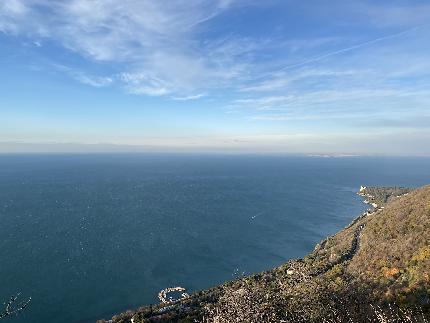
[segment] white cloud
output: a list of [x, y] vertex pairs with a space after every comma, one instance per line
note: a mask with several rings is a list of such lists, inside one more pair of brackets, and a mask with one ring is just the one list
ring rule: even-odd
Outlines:
[[76, 73], [75, 75], [74, 73], [74, 78], [78, 81], [84, 84], [90, 85], [96, 87], [105, 87], [110, 85], [113, 81], [111, 77], [107, 77], [91, 76], [84, 73]]
[[370, 72], [365, 70], [346, 69], [346, 70], [331, 67], [331, 69], [327, 68], [303, 69], [292, 72], [278, 71], [270, 75], [266, 74], [263, 80], [251, 83], [239, 89], [242, 92], [268, 92], [285, 89], [294, 83], [301, 81], [315, 79], [319, 79], [323, 78], [327, 79], [340, 78], [351, 76], [361, 75]]
[[[208, 21], [245, 0], [175, 0], [169, 1], [137, 0], [74, 0], [62, 1], [40, 0], [1, 0], [0, 5], [0, 31], [30, 37], [36, 46], [48, 40], [57, 43], [97, 64], [114, 63], [112, 75], [97, 76], [85, 71], [67, 72], [70, 76], [83, 83], [98, 87], [113, 84], [123, 87], [130, 93], [150, 95], [163, 95], [173, 98], [191, 98], [198, 93], [209, 93], [213, 90], [237, 90], [247, 94], [251, 92], [269, 92], [278, 97], [279, 91], [298, 92], [298, 85], [307, 82], [313, 86], [317, 79], [323, 81], [337, 79], [354, 77], [359, 80], [360, 73], [367, 73], [366, 68], [358, 61], [342, 68], [334, 66], [346, 52], [351, 58], [353, 52], [366, 50], [376, 44], [383, 44], [398, 37], [413, 35], [394, 32], [365, 41], [346, 40], [341, 37], [329, 35], [308, 39], [276, 37], [272, 35], [262, 38], [255, 38], [236, 35], [232, 32], [208, 39], [201, 36]], [[349, 4], [328, 6], [327, 10], [337, 10], [348, 17], [359, 12], [361, 21], [365, 19], [372, 21], [378, 17], [387, 25], [397, 23], [408, 28], [416, 17], [420, 23], [423, 17], [430, 9], [427, 5], [411, 5], [406, 8], [395, 5], [370, 5], [358, 0], [356, 5]], [[274, 49], [283, 53], [275, 61], [260, 58]], [[314, 66], [318, 63], [324, 67], [308, 69], [309, 65]], [[316, 54], [302, 56], [302, 51]], [[290, 54], [295, 58], [301, 57], [298, 61], [291, 59]], [[307, 11], [316, 10], [309, 5]], [[321, 48], [328, 50], [321, 54]], [[411, 28], [405, 33], [413, 33]]]
[[[108, 62], [120, 65], [122, 70], [118, 78], [130, 92], [156, 95], [193, 93], [195, 89], [224, 84], [236, 76], [237, 68], [234, 62], [221, 66], [215, 58], [208, 56], [205, 48], [195, 36], [200, 25], [225, 11], [233, 4], [234, 0], [174, 0], [170, 2], [146, 0], [135, 1], [131, 0], [79, 0], [61, 1], [39, 0], [3, 0], [0, 6], [0, 31], [27, 36], [36, 44], [46, 39], [55, 41], [66, 48], [95, 62]], [[101, 82], [88, 80], [84, 77], [78, 77], [84, 82], [98, 86]]]
[[338, 37], [319, 37], [321, 38], [301, 39], [291, 39], [284, 42], [284, 45], [287, 47], [290, 52], [297, 52], [305, 50], [310, 49], [318, 48], [325, 45], [330, 45], [334, 43], [338, 43], [342, 40]]
[[5, 15], [17, 16], [21, 16], [27, 13], [28, 9], [25, 4], [18, 0], [10, 0], [6, 1], [3, 1], [0, 5], [0, 10], [5, 13]]
[[284, 67], [283, 70], [302, 66], [317, 62], [325, 59], [330, 57], [342, 54], [369, 46], [388, 40], [389, 40], [403, 36], [415, 31], [420, 27], [414, 27], [400, 32], [377, 38], [350, 46], [349, 47], [343, 48], [320, 55], [301, 62], [290, 65]]
[[196, 100], [206, 96], [207, 95], [203, 93], [199, 93], [201, 94], [192, 95], [181, 97], [174, 97], [173, 100], [179, 101], [183, 101]]
[[159, 95], [163, 95], [169, 93], [169, 87], [171, 86], [164, 81], [150, 76], [144, 73], [123, 73], [119, 75], [119, 79], [124, 83], [127, 90], [131, 93], [136, 94]]
[[24, 3], [19, 0], [9, 0], [0, 2], [0, 31], [5, 32], [9, 32], [15, 34], [19, 31], [19, 27], [16, 22], [16, 19], [20, 19], [26, 16], [28, 9]]
[[93, 75], [80, 70], [71, 68], [60, 64], [53, 64], [52, 66], [58, 71], [65, 73], [77, 81], [83, 84], [89, 85], [95, 87], [105, 87], [111, 85], [114, 81], [112, 77], [104, 76]]
[[387, 113], [394, 118], [409, 118], [410, 116], [425, 115], [430, 104], [430, 91], [400, 88], [364, 88], [360, 89], [328, 90], [318, 91], [296, 92], [282, 96], [266, 96], [234, 100], [230, 107], [233, 111], [244, 110], [250, 115], [249, 119], [253, 120], [270, 121], [327, 120], [337, 120], [342, 119], [351, 121], [359, 118], [370, 121], [376, 118], [380, 119], [386, 117]]

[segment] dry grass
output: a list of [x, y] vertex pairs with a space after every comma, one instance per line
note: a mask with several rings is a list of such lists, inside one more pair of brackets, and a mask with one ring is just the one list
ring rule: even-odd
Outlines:
[[199, 322], [204, 323], [296, 323], [304, 322], [343, 323], [343, 322], [354, 323], [366, 322], [385, 323], [429, 323], [429, 319], [419, 306], [412, 309], [403, 309], [393, 304], [387, 304], [383, 308], [379, 305], [365, 304], [360, 304], [362, 316], [352, 313], [349, 309], [357, 306], [357, 304], [348, 304], [340, 299], [332, 300], [331, 304], [318, 304], [318, 306], [323, 306], [326, 312], [324, 316], [317, 318], [313, 318], [311, 314], [314, 309], [304, 305], [301, 311], [291, 312], [279, 313], [279, 308], [273, 309], [273, 300], [257, 293], [253, 290], [241, 288], [237, 290], [229, 290], [220, 300], [215, 306], [205, 306], [205, 317]]

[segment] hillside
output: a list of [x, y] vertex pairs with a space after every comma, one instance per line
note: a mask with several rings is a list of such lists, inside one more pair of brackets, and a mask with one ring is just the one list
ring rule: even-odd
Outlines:
[[272, 270], [247, 277], [243, 277], [208, 290], [196, 293], [180, 301], [145, 307], [115, 316], [111, 321], [116, 323], [135, 322], [325, 322], [429, 322], [430, 298], [430, 186], [426, 186], [410, 192], [402, 188], [367, 188], [363, 195], [372, 199], [378, 207], [363, 214], [337, 234], [324, 240], [304, 259], [292, 260], [281, 266]]

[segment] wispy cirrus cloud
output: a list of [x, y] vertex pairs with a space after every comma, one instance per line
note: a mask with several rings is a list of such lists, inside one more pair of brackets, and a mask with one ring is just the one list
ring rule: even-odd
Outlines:
[[101, 88], [102, 87], [106, 87], [112, 84], [114, 81], [113, 77], [105, 76], [93, 75], [81, 70], [77, 69], [71, 68], [67, 66], [59, 64], [52, 64], [53, 68], [58, 71], [64, 73], [68, 75], [75, 80], [83, 84], [89, 85], [95, 87]]
[[[235, 110], [248, 111], [249, 120], [271, 122], [285, 122], [289, 124], [299, 121], [309, 123], [312, 127], [315, 123], [324, 124], [331, 124], [338, 128], [342, 126], [350, 127], [356, 127], [361, 124], [369, 129], [373, 128], [377, 129], [401, 127], [421, 128], [425, 125], [424, 118], [429, 115], [428, 108], [430, 104], [430, 90], [425, 90], [392, 88], [378, 89], [361, 89], [312, 91], [304, 93], [297, 92], [282, 96], [267, 96], [235, 100], [229, 108]], [[385, 123], [377, 120], [390, 120]]]
[[[428, 67], [428, 60], [422, 58], [420, 68], [417, 64], [416, 54], [395, 46], [388, 46], [389, 56], [381, 52], [377, 54], [375, 49], [415, 36], [419, 31], [415, 26], [424, 22], [424, 16], [430, 12], [430, 6], [418, 3], [405, 6], [394, 3], [372, 4], [366, 1], [345, 2], [340, 0], [327, 9], [329, 22], [340, 15], [339, 22], [342, 29], [348, 29], [347, 18], [352, 26], [369, 23], [380, 28], [375, 34], [367, 32], [364, 37], [360, 32], [309, 32], [285, 36], [288, 32], [276, 32], [274, 25], [273, 33], [253, 35], [231, 29], [209, 36], [205, 34], [210, 23], [217, 18], [232, 11], [236, 6], [254, 4], [252, 0], [175, 0], [167, 2], [144, 0], [92, 0], [51, 1], [47, 0], [3, 0], [0, 4], [0, 31], [7, 34], [27, 37], [40, 46], [52, 42], [84, 58], [87, 64], [115, 65], [110, 74], [98, 75], [83, 66], [73, 67], [61, 62], [65, 73], [79, 82], [97, 87], [110, 86], [122, 87], [128, 93], [153, 96], [164, 96], [182, 101], [202, 98], [201, 92], [209, 95], [215, 91], [232, 92], [240, 100], [249, 100], [252, 93], [258, 96], [255, 106], [259, 109], [282, 109], [285, 104], [291, 108], [322, 101], [315, 99], [322, 95], [329, 97], [336, 91], [345, 99], [356, 100], [347, 93], [363, 91], [363, 78], [369, 78], [374, 84], [378, 79], [375, 90], [397, 89], [392, 83], [399, 77], [406, 78]], [[306, 7], [302, 14], [303, 18], [312, 20], [321, 3]], [[414, 56], [414, 63], [406, 67], [393, 68], [405, 54]], [[274, 1], [266, 4], [287, 12], [293, 5], [281, 1]], [[268, 97], [289, 97], [289, 101], [266, 102]], [[371, 64], [379, 59], [385, 61], [377, 66]], [[324, 104], [333, 104], [326, 99]], [[239, 100], [230, 104], [238, 105]]]
[[321, 61], [325, 59], [352, 51], [360, 49], [364, 47], [371, 46], [380, 42], [397, 38], [398, 37], [404, 36], [417, 30], [425, 26], [417, 26], [412, 28], [396, 33], [373, 39], [360, 43], [350, 46], [325, 53], [290, 65], [285, 66], [280, 69], [282, 71], [286, 70], [300, 67], [304, 66]]
[[180, 97], [173, 97], [173, 100], [180, 101], [185, 101], [196, 100], [202, 98], [206, 96], [206, 94], [202, 93], [199, 94], [186, 96]]
[[293, 72], [289, 72], [281, 70], [277, 71], [270, 75], [266, 75], [266, 77], [255, 81], [249, 84], [245, 85], [238, 90], [241, 92], [271, 92], [288, 88], [292, 84], [308, 80], [323, 79], [327, 80], [352, 76], [362, 75], [370, 71], [363, 69], [339, 69], [335, 67], [331, 67], [329, 68], [319, 68], [309, 69], [309, 68], [297, 70]]
[[[95, 63], [111, 63], [118, 64], [119, 74], [111, 77], [130, 92], [151, 95], [161, 95], [179, 93], [194, 94], [198, 84], [205, 84], [212, 79], [218, 79], [218, 83], [224, 83], [235, 76], [236, 62], [231, 62], [227, 65], [220, 64], [219, 58], [205, 55], [205, 48], [195, 36], [199, 26], [227, 10], [237, 1], [230, 0], [179, 0], [164, 2], [145, 0], [139, 1], [87, 0], [56, 1], [42, 0], [4, 0], [0, 5], [0, 30], [6, 34], [25, 36], [40, 44], [53, 41]], [[101, 82], [94, 82], [82, 76], [77, 75], [81, 82], [98, 86]]]

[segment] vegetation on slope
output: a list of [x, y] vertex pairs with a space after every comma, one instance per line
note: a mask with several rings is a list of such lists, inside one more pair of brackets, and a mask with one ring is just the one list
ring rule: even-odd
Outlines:
[[388, 203], [397, 198], [409, 193], [410, 189], [402, 187], [367, 187], [364, 191], [365, 196], [370, 196], [371, 198], [371, 202], [374, 202], [379, 205], [383, 205]]
[[428, 322], [430, 302], [430, 185], [411, 192], [403, 189], [368, 189], [382, 208], [378, 208], [359, 217], [348, 227], [317, 245], [314, 251], [303, 259], [293, 260], [272, 270], [233, 281], [206, 291], [197, 293], [184, 300], [173, 304], [144, 307], [138, 310], [124, 313], [113, 318], [112, 322], [278, 322], [389, 322]]
[[430, 285], [430, 185], [414, 192], [410, 195], [393, 199], [383, 210], [368, 218], [366, 226], [363, 230], [360, 249], [349, 265], [347, 270], [361, 282], [372, 287], [379, 298], [383, 296], [399, 303], [429, 304]]

